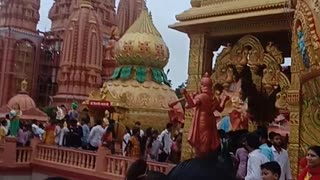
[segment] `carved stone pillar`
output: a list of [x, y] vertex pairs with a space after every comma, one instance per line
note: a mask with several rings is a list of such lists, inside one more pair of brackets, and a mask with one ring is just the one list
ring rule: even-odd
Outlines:
[[[210, 43], [206, 38], [204, 34], [189, 34], [190, 42], [189, 60], [188, 71], [188, 79], [187, 88], [190, 93], [197, 91], [200, 85], [200, 81], [202, 76], [206, 71], [211, 70], [207, 73], [211, 73], [212, 65], [212, 58], [213, 54], [212, 51], [212, 47]], [[181, 158], [184, 160], [192, 158], [194, 154], [192, 148], [187, 141], [188, 135], [191, 125], [193, 114], [193, 109], [187, 109], [185, 113], [185, 121], [183, 138], [182, 143], [182, 154]]]

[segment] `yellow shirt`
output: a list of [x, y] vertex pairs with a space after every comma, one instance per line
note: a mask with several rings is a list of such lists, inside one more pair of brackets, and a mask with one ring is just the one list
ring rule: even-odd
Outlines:
[[5, 137], [6, 137], [6, 132], [5, 127], [1, 126], [0, 127], [0, 142], [4, 141]]

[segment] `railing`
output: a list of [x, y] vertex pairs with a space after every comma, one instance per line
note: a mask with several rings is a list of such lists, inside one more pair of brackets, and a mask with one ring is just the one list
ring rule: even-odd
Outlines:
[[[88, 151], [84, 150], [39, 144], [39, 140], [32, 139], [31, 143], [31, 147], [16, 147], [16, 138], [7, 138], [5, 143], [0, 145], [0, 173], [7, 168], [25, 168], [30, 168], [31, 171], [34, 168], [39, 168], [45, 170], [45, 173], [59, 172], [59, 175], [74, 179], [103, 179], [120, 180], [124, 179], [128, 169], [135, 160], [131, 158], [118, 155], [111, 155], [111, 151], [104, 147], [99, 148], [97, 152]], [[171, 164], [154, 162], [147, 162], [149, 170], [162, 172], [166, 174], [175, 166]], [[72, 177], [68, 174], [77, 175], [77, 177]]]
[[16, 163], [21, 164], [29, 164], [31, 161], [32, 152], [32, 148], [26, 148], [18, 147], [16, 150], [17, 154], [16, 159]]
[[3, 161], [4, 149], [3, 143], [0, 142], [0, 165]]
[[128, 169], [134, 161], [134, 159], [127, 158], [127, 157], [111, 155], [107, 155], [106, 157], [107, 165], [106, 169], [106, 173], [111, 174], [118, 176], [125, 176]]
[[151, 161], [149, 161], [147, 162], [148, 166], [148, 170], [153, 171], [162, 172], [160, 173], [168, 174], [175, 166], [174, 164], [164, 163], [155, 162]]
[[59, 164], [76, 168], [81, 168], [89, 170], [94, 170], [95, 168], [96, 157], [96, 153], [87, 151], [68, 148], [58, 147], [56, 146], [38, 145], [38, 152], [37, 150], [36, 160], [44, 161], [47, 162], [51, 162]]
[[[130, 158], [121, 156], [112, 155], [108, 155], [106, 156], [107, 164], [106, 173], [118, 176], [125, 177], [126, 173], [128, 169], [135, 160], [135, 159]], [[161, 172], [162, 173], [166, 174], [170, 172], [175, 165], [166, 163], [161, 163], [152, 161], [148, 161], [147, 163], [148, 167], [148, 170]]]

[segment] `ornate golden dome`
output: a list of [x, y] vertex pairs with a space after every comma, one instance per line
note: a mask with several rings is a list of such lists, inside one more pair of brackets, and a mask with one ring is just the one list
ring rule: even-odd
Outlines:
[[[126, 118], [121, 121], [125, 124], [129, 126], [133, 126], [134, 122], [140, 121], [145, 128], [152, 127], [158, 129], [162, 129], [169, 120], [168, 113], [169, 109], [168, 104], [178, 99], [174, 91], [170, 87], [165, 85], [159, 84], [153, 81], [147, 81], [140, 83], [134, 79], [124, 80], [112, 80], [105, 82], [102, 88], [97, 92], [91, 93], [88, 100], [99, 101], [110, 101], [112, 107], [121, 107], [127, 109]], [[180, 104], [176, 107], [181, 109]], [[87, 104], [89, 102], [84, 102]]]
[[152, 21], [151, 14], [148, 13], [148, 9], [146, 7], [142, 12], [138, 18], [122, 37], [119, 41], [116, 48], [116, 59], [120, 65], [133, 65], [151, 67], [158, 68], [162, 69], [168, 62], [169, 56], [169, 52], [168, 48], [163, 40], [161, 35], [154, 25]]
[[[153, 24], [151, 17], [146, 7], [139, 17], [119, 41], [116, 48], [116, 59], [119, 63], [119, 67], [115, 69], [111, 80], [107, 81], [99, 91], [95, 91], [90, 94], [88, 100], [84, 104], [90, 104], [90, 101], [109, 101], [112, 107], [117, 107], [117, 109], [126, 109], [120, 121], [128, 126], [132, 126], [136, 121], [140, 121], [144, 128], [151, 127], [158, 129], [163, 129], [169, 120], [168, 112], [170, 108], [168, 104], [178, 99], [174, 91], [170, 87], [170, 82], [163, 71], [163, 67], [167, 64], [169, 57], [169, 51], [160, 34]], [[178, 108], [182, 108], [178, 104]]]

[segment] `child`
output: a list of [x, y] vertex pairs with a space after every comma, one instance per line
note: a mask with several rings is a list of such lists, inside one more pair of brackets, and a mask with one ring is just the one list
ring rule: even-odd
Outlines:
[[268, 162], [261, 165], [261, 174], [262, 180], [279, 180], [281, 175], [281, 169], [280, 165], [276, 162], [274, 161], [270, 161], [272, 162]]

